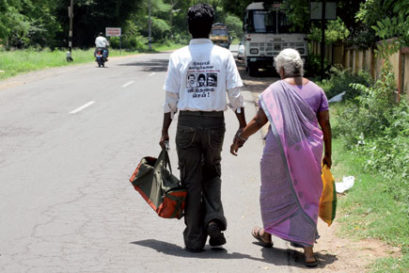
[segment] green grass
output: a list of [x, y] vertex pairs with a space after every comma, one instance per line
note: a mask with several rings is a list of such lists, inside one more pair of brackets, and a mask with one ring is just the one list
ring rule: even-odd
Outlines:
[[153, 50], [161, 52], [162, 51], [174, 50], [182, 47], [188, 45], [186, 44], [170, 44], [166, 45], [162, 44], [152, 44]]
[[[55, 50], [53, 51], [46, 49], [40, 51], [32, 49], [22, 50], [8, 51], [0, 49], [0, 80], [15, 76], [19, 74], [51, 67], [56, 67], [75, 64], [93, 62], [94, 60], [93, 54], [94, 49], [82, 50], [77, 49], [72, 51], [74, 62], [66, 62], [66, 50]], [[153, 48], [152, 52], [157, 52], [171, 50], [181, 47], [181, 45], [175, 44], [165, 45], [157, 44], [153, 44], [152, 47]], [[110, 49], [110, 57], [131, 55], [141, 53], [138, 51], [131, 51], [114, 49]]]
[[[341, 223], [342, 228], [341, 232], [349, 237], [357, 239], [366, 238], [375, 238], [402, 249], [402, 257], [398, 258], [387, 258], [378, 260], [371, 267], [372, 272], [409, 272], [409, 213], [406, 205], [395, 200], [393, 193], [389, 191], [381, 176], [374, 173], [368, 173], [363, 170], [363, 164], [366, 159], [352, 150], [346, 150], [340, 138], [335, 138], [333, 142], [333, 159], [334, 163], [332, 171], [337, 181], [341, 180], [343, 176], [355, 175], [355, 183], [353, 188], [344, 196], [340, 197], [338, 202], [337, 221]], [[331, 121], [336, 135], [337, 120], [338, 116], [336, 114], [343, 106], [341, 105], [332, 106], [331, 113]], [[400, 183], [400, 181], [395, 181], [395, 183]]]

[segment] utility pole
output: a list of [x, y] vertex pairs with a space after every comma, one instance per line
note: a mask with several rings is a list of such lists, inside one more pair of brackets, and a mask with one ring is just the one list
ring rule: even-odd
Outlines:
[[72, 54], [72, 48], [73, 30], [73, 15], [74, 17], [73, 10], [73, 0], [70, 0], [70, 6], [68, 7], [69, 25], [69, 31], [68, 46], [69, 50], [67, 53], [66, 60], [69, 62], [73, 61]]
[[323, 0], [322, 6], [322, 10], [321, 33], [322, 31], [321, 40], [321, 81], [324, 77], [324, 69], [325, 51], [325, 38], [326, 20], [325, 16], [326, 14], [326, 0]]
[[149, 50], [152, 50], [151, 41], [151, 0], [149, 0], [149, 9], [148, 7], [149, 12], [148, 21], [149, 19], [148, 26], [148, 36], [149, 42], [148, 40], [149, 44]]

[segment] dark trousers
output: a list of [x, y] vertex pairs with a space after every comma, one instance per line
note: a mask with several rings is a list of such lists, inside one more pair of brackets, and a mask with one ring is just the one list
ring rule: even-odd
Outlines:
[[176, 144], [179, 161], [180, 175], [181, 180], [188, 192], [185, 213], [185, 221], [186, 227], [184, 231], [184, 239], [186, 247], [192, 249], [202, 249], [206, 243], [207, 235], [206, 229], [209, 222], [215, 220], [219, 223], [222, 230], [226, 230], [226, 222], [221, 201], [221, 153], [224, 139], [225, 127], [223, 112], [199, 112], [181, 111], [179, 115], [176, 138]]

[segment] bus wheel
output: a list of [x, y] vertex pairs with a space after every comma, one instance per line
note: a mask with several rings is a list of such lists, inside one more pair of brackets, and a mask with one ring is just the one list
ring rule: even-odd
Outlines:
[[247, 72], [249, 76], [257, 76], [258, 70], [257, 66], [253, 64], [248, 64], [247, 68]]

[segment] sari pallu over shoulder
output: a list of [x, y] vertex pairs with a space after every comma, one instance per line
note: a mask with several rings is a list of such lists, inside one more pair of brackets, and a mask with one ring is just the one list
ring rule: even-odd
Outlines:
[[318, 125], [316, 114], [308, 104], [298, 93], [295, 89], [283, 81], [278, 81], [266, 89], [260, 96], [260, 104], [270, 122], [270, 131], [267, 138], [261, 165], [262, 183], [260, 197], [260, 202], [263, 222], [265, 230], [284, 239], [306, 245], [313, 245], [316, 238], [316, 229], [319, 201], [322, 189], [322, 183], [320, 173], [321, 169], [322, 145], [323, 134]]

